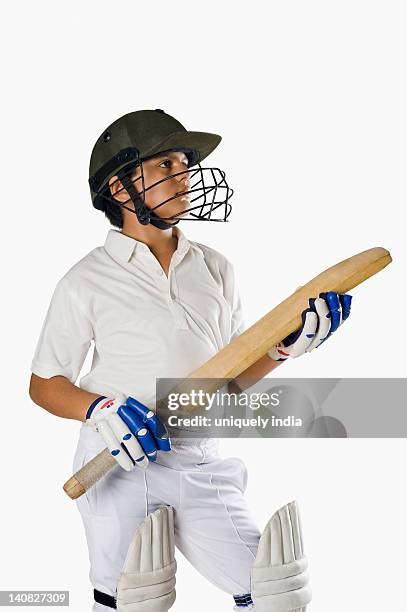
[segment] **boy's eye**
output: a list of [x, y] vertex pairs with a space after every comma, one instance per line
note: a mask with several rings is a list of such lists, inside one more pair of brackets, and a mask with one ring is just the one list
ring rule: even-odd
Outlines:
[[[164, 161], [160, 163], [160, 167], [161, 166], [164, 164], [171, 164], [171, 160], [169, 159], [168, 159], [164, 160]], [[168, 165], [165, 167], [169, 167]]]
[[[162, 166], [164, 164], [172, 164], [172, 161], [169, 159], [165, 159], [158, 165]], [[188, 161], [184, 161], [183, 163], [188, 167]], [[171, 167], [168, 165], [164, 166], [167, 167]]]

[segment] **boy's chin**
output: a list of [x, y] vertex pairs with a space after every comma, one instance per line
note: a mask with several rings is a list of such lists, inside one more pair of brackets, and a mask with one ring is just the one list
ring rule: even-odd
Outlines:
[[167, 214], [163, 215], [163, 217], [167, 216], [170, 217], [174, 215], [176, 215], [177, 216], [172, 219], [167, 219], [165, 220], [169, 223], [174, 223], [178, 221], [180, 219], [187, 217], [189, 213], [178, 210], [173, 212], [168, 212]]

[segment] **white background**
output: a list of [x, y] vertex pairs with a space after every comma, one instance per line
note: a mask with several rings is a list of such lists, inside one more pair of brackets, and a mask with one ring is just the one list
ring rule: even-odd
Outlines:
[[[352, 317], [322, 349], [281, 367], [281, 376], [322, 377], [405, 377], [405, 340], [407, 98], [406, 93], [406, 4], [392, 1], [206, 2], [47, 2], [9, 2], [2, 12], [2, 102], [1, 143], [2, 165], [2, 365], [3, 385], [2, 450], [1, 589], [69, 589], [74, 612], [91, 610], [87, 549], [78, 511], [60, 489], [69, 472], [80, 423], [55, 418], [29, 401], [30, 362], [55, 282], [84, 254], [103, 243], [108, 227], [103, 215], [92, 209], [87, 185], [89, 156], [95, 140], [111, 121], [132, 110], [161, 108], [177, 117], [188, 129], [220, 133], [224, 140], [208, 161], [224, 169], [235, 193], [230, 224], [185, 223], [182, 227], [188, 237], [210, 245], [225, 253], [235, 264], [249, 325], [322, 269], [369, 247], [384, 246], [392, 252], [394, 263], [355, 291]], [[400, 609], [405, 601], [405, 440], [352, 440], [275, 440], [222, 442], [223, 453], [242, 456], [249, 469], [248, 502], [261, 529], [275, 510], [292, 499], [299, 500], [314, 592], [311, 612], [376, 611]], [[174, 611], [231, 610], [231, 598], [210, 585], [178, 554], [177, 600]]]

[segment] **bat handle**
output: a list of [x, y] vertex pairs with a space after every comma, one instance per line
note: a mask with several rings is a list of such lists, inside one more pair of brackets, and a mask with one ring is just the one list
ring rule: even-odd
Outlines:
[[119, 465], [111, 454], [107, 447], [79, 470], [64, 484], [63, 489], [71, 499], [77, 499], [89, 489], [99, 480], [110, 471], [114, 467]]

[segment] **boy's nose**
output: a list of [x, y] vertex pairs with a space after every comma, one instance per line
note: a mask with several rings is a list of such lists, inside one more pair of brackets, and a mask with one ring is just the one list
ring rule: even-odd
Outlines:
[[190, 184], [188, 179], [184, 177], [179, 183], [180, 185], [180, 190], [181, 190], [185, 191], [190, 189]]

